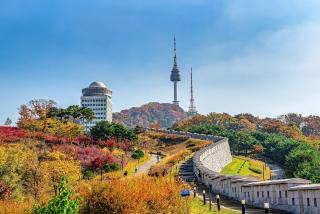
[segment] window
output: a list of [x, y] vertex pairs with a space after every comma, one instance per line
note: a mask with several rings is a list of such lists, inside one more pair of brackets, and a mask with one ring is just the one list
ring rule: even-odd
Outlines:
[[285, 191], [285, 196], [287, 199], [288, 196], [287, 191]]
[[267, 196], [269, 199], [270, 196], [269, 191], [267, 191]]
[[314, 198], [314, 206], [317, 207], [317, 200], [318, 199]]
[[264, 197], [264, 191], [262, 191], [262, 197]]
[[259, 190], [257, 193], [257, 197], [259, 197]]
[[311, 199], [307, 198], [307, 206], [310, 206], [310, 200]]
[[280, 190], [279, 192], [279, 198], [281, 198], [282, 197], [281, 192]]
[[292, 198], [292, 205], [295, 205], [295, 200], [296, 199]]

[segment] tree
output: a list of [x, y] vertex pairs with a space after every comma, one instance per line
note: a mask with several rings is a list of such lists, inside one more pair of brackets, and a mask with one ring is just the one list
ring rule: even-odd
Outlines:
[[11, 197], [17, 199], [22, 199], [23, 197], [23, 188], [22, 177], [25, 170], [24, 165], [25, 162], [27, 158], [27, 154], [24, 152], [23, 145], [13, 145], [15, 146], [7, 147], [0, 147], [0, 173], [1, 179], [4, 184], [12, 189], [12, 193]]
[[28, 154], [28, 158], [25, 160], [24, 165], [24, 172], [22, 178], [24, 188], [26, 193], [31, 193], [35, 199], [38, 199], [41, 191], [44, 186], [43, 178], [42, 176], [39, 168], [40, 164], [38, 154], [36, 150], [35, 145], [32, 145], [31, 149], [30, 147], [25, 149], [25, 153]]
[[106, 158], [102, 156], [103, 157], [99, 157], [95, 158], [95, 159], [92, 163], [93, 167], [97, 170], [100, 170], [101, 180], [102, 182], [103, 168], [106, 162]]
[[11, 126], [12, 124], [12, 120], [8, 117], [5, 122], [4, 125], [5, 126]]
[[20, 117], [17, 124], [20, 128], [24, 128], [29, 125], [30, 121], [37, 119], [42, 119], [46, 118], [48, 113], [50, 109], [56, 106], [56, 103], [52, 100], [48, 100], [40, 99], [38, 100], [31, 100], [29, 103], [21, 105], [19, 109], [19, 113]]
[[74, 214], [79, 213], [79, 208], [80, 200], [77, 198], [73, 200], [71, 199], [71, 195], [72, 193], [68, 184], [68, 180], [67, 177], [63, 176], [60, 180], [59, 187], [59, 195], [54, 196], [49, 202], [47, 206], [44, 206], [38, 205], [33, 208], [32, 214], [62, 214], [60, 213], [69, 214]]
[[111, 123], [107, 121], [99, 121], [101, 122], [97, 122], [95, 126], [91, 128], [90, 132], [94, 140], [107, 140], [111, 138], [115, 138], [118, 142], [122, 142], [126, 140], [131, 140], [129, 141], [135, 140], [137, 139], [137, 135], [135, 134], [133, 129], [128, 129], [122, 125], [121, 124]]
[[48, 160], [40, 163], [40, 169], [41, 173], [44, 178], [46, 183], [51, 187], [53, 187], [51, 189], [54, 193], [54, 195], [58, 195], [59, 183], [60, 181], [63, 176], [67, 176], [69, 179], [71, 183], [76, 181], [79, 179], [81, 174], [80, 169], [80, 165], [78, 161], [66, 160]]
[[61, 108], [52, 107], [47, 114], [47, 117], [54, 118], [58, 118], [59, 120], [77, 122], [77, 120], [79, 120], [83, 123], [86, 121], [92, 121], [93, 118], [94, 120], [94, 112], [89, 108], [85, 107], [81, 107], [77, 105], [71, 105], [65, 109]]

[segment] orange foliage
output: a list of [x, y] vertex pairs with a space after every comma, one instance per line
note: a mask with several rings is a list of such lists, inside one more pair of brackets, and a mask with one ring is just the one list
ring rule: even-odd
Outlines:
[[82, 206], [83, 207], [82, 212], [89, 213], [103, 213], [126, 214], [138, 214], [157, 213], [161, 214], [172, 213], [178, 213], [179, 209], [180, 197], [179, 193], [184, 188], [184, 184], [168, 177], [162, 178], [152, 178], [145, 176], [138, 176], [125, 179], [114, 180], [104, 183], [96, 182], [92, 184], [92, 190], [84, 195], [85, 200]]
[[30, 211], [32, 210], [33, 206], [35, 203], [33, 200], [20, 202], [16, 201], [2, 200], [0, 200], [0, 214], [21, 214], [26, 213], [25, 210]]

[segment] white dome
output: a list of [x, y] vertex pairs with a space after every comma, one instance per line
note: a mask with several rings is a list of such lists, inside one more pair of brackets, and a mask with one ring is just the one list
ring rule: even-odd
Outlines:
[[89, 86], [89, 88], [107, 88], [105, 84], [101, 82], [95, 81], [96, 82], [92, 82]]

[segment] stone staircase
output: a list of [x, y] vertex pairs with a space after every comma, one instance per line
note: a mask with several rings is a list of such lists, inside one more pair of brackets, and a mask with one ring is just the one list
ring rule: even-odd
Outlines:
[[180, 178], [187, 182], [193, 182], [195, 180], [195, 176], [193, 170], [193, 163], [192, 158], [189, 158], [188, 160], [181, 164], [179, 172], [179, 174], [178, 174]]

